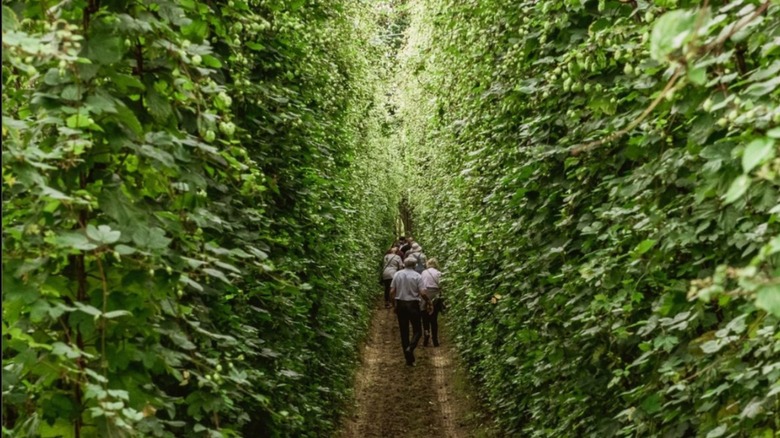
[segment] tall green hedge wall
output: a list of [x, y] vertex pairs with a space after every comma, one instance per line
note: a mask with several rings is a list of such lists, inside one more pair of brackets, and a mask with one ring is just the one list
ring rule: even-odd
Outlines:
[[366, 330], [370, 298], [378, 293], [375, 276], [378, 249], [392, 239], [398, 190], [392, 168], [376, 163], [395, 163], [397, 152], [384, 141], [385, 107], [382, 103], [387, 44], [381, 36], [382, 11], [363, 0], [164, 0], [160, 1], [80, 0], [65, 2], [3, 1], [3, 436], [79, 437], [327, 436], [349, 391], [359, 341]]
[[457, 340], [471, 371], [507, 436], [768, 437], [780, 431], [780, 189], [780, 90], [780, 5], [776, 1], [600, 0], [479, 1], [423, 0], [413, 3], [409, 36], [402, 54], [397, 96], [411, 181], [409, 194], [417, 220], [417, 238], [442, 259]]

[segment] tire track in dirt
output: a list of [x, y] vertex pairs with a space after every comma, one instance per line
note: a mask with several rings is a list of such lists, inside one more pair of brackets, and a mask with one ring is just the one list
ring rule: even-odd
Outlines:
[[415, 438], [425, 437], [464, 438], [470, 435], [457, 419], [465, 417], [465, 405], [459, 403], [451, 383], [455, 365], [454, 352], [448, 345], [446, 330], [440, 336], [443, 346], [436, 348], [422, 346], [422, 340], [415, 352], [417, 367], [406, 367], [401, 349], [399, 331], [395, 314], [390, 310], [378, 309], [374, 314], [369, 335], [362, 352], [362, 365], [355, 378], [355, 408], [352, 414], [344, 420], [341, 432], [335, 435], [341, 438]]
[[464, 436], [456, 426], [455, 421], [455, 410], [452, 403], [453, 398], [452, 389], [450, 385], [453, 364], [450, 358], [451, 353], [448, 349], [440, 348], [435, 348], [432, 360], [433, 364], [438, 401], [440, 406], [444, 436], [448, 438], [460, 438]]

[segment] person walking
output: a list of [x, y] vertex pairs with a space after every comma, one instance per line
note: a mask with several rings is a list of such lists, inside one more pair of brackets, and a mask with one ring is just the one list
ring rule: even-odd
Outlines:
[[397, 253], [399, 249], [396, 247], [391, 247], [383, 258], [382, 281], [384, 288], [384, 292], [385, 308], [390, 308], [392, 305], [390, 291], [391, 284], [393, 277], [397, 271], [403, 269], [403, 264], [401, 259]]
[[426, 269], [426, 256], [422, 251], [422, 247], [418, 243], [414, 242], [411, 246], [410, 252], [405, 257], [413, 257], [416, 263], [414, 268], [416, 272], [421, 273]]
[[434, 347], [439, 347], [438, 330], [438, 315], [441, 309], [441, 303], [442, 303], [439, 284], [441, 276], [436, 258], [431, 258], [426, 263], [427, 269], [421, 273], [422, 284], [428, 297], [433, 304], [424, 310], [422, 314], [422, 320], [424, 336], [424, 340], [423, 345], [427, 347], [429, 343], [429, 338], [431, 338]]
[[399, 237], [398, 245], [399, 249], [398, 253], [402, 260], [405, 260], [405, 253], [411, 248], [411, 244], [407, 243], [407, 239], [404, 235]]
[[[430, 301], [422, 285], [422, 276], [413, 269], [417, 261], [411, 257], [404, 260], [404, 269], [397, 272], [394, 276], [391, 283], [391, 292], [394, 296], [394, 308], [399, 324], [402, 346], [407, 366], [414, 366], [415, 362], [414, 352], [422, 335], [420, 302], [423, 301], [430, 306]], [[409, 338], [409, 327], [410, 323], [412, 327], [412, 339]]]

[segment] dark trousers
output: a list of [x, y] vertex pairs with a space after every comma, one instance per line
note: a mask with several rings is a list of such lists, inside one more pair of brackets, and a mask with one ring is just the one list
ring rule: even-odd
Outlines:
[[385, 303], [391, 303], [390, 296], [390, 288], [392, 280], [393, 279], [383, 279], [384, 291], [384, 297]]
[[[398, 319], [401, 337], [401, 343], [408, 364], [414, 362], [413, 352], [417, 345], [422, 335], [421, 318], [421, 313], [418, 301], [406, 301], [396, 300], [396, 311]], [[413, 332], [411, 341], [409, 338], [409, 326], [411, 322]], [[407, 348], [410, 351], [407, 353]]]
[[425, 341], [427, 346], [427, 336], [430, 335], [434, 346], [439, 346], [438, 333], [438, 312], [439, 314], [438, 306], [434, 306], [433, 313], [429, 315], [427, 311], [422, 311], [422, 321], [423, 329], [426, 333], [426, 337]]

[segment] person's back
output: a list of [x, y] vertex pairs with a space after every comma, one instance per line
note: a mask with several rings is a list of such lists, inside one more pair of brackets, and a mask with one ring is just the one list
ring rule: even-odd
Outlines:
[[418, 301], [421, 299], [420, 295], [420, 291], [422, 288], [421, 275], [412, 268], [407, 267], [405, 269], [397, 271], [394, 276], [392, 284], [396, 291], [395, 299], [402, 301]]
[[416, 272], [421, 273], [426, 269], [426, 257], [422, 250], [421, 245], [414, 243], [411, 248], [411, 252], [406, 257], [413, 257], [416, 262], [414, 268]]
[[383, 267], [380, 276], [382, 285], [384, 286], [385, 307], [387, 308], [391, 307], [390, 287], [392, 279], [397, 271], [403, 268], [403, 263], [401, 258], [396, 253], [398, 248], [392, 247], [384, 257], [383, 260]]
[[392, 279], [395, 274], [398, 270], [402, 269], [403, 265], [401, 258], [395, 253], [389, 253], [391, 254], [386, 254], [383, 260], [384, 265], [384, 269], [382, 273], [384, 279]]
[[433, 300], [437, 297], [433, 295], [434, 290], [437, 296], [438, 295], [439, 287], [439, 283], [441, 276], [441, 272], [437, 269], [433, 267], [429, 267], [421, 273], [421, 277], [423, 286], [428, 293], [429, 298]]

